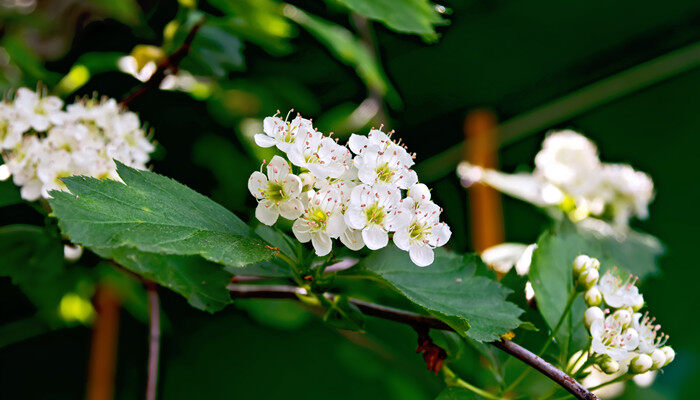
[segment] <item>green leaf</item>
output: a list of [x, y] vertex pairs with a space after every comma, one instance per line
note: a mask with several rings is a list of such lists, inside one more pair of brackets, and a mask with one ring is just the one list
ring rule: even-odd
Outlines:
[[435, 31], [435, 26], [450, 23], [446, 20], [444, 20], [436, 10], [435, 6], [426, 0], [338, 0], [343, 4], [356, 13], [370, 19], [376, 20], [381, 22], [389, 28], [399, 32], [419, 34], [429, 40], [433, 40], [437, 38]]
[[21, 199], [19, 191], [10, 179], [6, 181], [0, 182], [0, 207], [21, 203]]
[[358, 75], [368, 87], [377, 91], [383, 95], [396, 96], [396, 93], [386, 77], [377, 59], [368, 47], [358, 38], [342, 26], [332, 23], [307, 13], [288, 4], [289, 11], [287, 14], [290, 18], [306, 29], [328, 48], [333, 55], [344, 63], [356, 69]]
[[[242, 41], [227, 27], [226, 23], [214, 17], [209, 17], [204, 25], [200, 28], [191, 44], [190, 51], [180, 64], [181, 68], [200, 76], [212, 76], [220, 78], [226, 77], [230, 71], [238, 71], [244, 69], [243, 46]], [[181, 45], [193, 25], [197, 23], [203, 18], [203, 14], [192, 10], [188, 15], [186, 24], [180, 29], [173, 40], [173, 44]]]
[[210, 312], [218, 311], [231, 303], [229, 292], [226, 287], [230, 280], [231, 275], [217, 265], [197, 257], [187, 256], [151, 254], [127, 248], [92, 248], [101, 257], [112, 259], [120, 265], [142, 276], [174, 291], [184, 296], [193, 307]]
[[[534, 252], [529, 275], [539, 310], [550, 328], [554, 328], [561, 317], [573, 284], [572, 265], [576, 256], [584, 254], [597, 258], [601, 261], [601, 275], [608, 269], [614, 266], [643, 278], [657, 270], [656, 259], [663, 253], [663, 246], [652, 236], [632, 231], [623, 239], [600, 235], [580, 229], [568, 222], [559, 224], [539, 237], [538, 247]], [[583, 328], [580, 323], [584, 306], [580, 300], [575, 303], [571, 313], [571, 317], [567, 319], [557, 336], [560, 343], [567, 343], [569, 338]]]
[[323, 317], [324, 321], [337, 328], [358, 331], [363, 331], [365, 323], [365, 319], [364, 316], [357, 306], [349, 302], [347, 297], [342, 295], [337, 295], [331, 300], [319, 295], [322, 306], [327, 310]]
[[74, 176], [63, 179], [71, 193], [56, 191], [52, 192], [53, 199], [49, 200], [54, 216], [58, 217], [60, 230], [75, 243], [92, 248], [132, 248], [149, 253], [188, 255], [199, 255], [211, 261], [236, 267], [269, 259], [274, 254], [261, 240], [252, 237], [251, 229], [236, 216], [218, 204], [173, 180], [152, 172], [136, 170], [117, 162], [119, 174], [125, 184], [116, 181]]
[[517, 327], [520, 323], [518, 317], [523, 311], [505, 299], [511, 291], [493, 279], [475, 275], [478, 266], [485, 269], [478, 256], [469, 254], [461, 256], [440, 249], [436, 250], [433, 264], [424, 268], [417, 267], [410, 260], [409, 255], [392, 245], [373, 253], [360, 265], [366, 270], [382, 278], [411, 301], [447, 323], [460, 334], [478, 341], [492, 341], [497, 339], [503, 334]]
[[447, 387], [439, 394], [436, 400], [472, 400], [481, 399], [484, 397], [478, 396], [469, 390], [459, 387]]

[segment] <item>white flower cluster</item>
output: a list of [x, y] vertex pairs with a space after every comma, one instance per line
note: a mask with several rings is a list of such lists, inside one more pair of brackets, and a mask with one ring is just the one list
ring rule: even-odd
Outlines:
[[654, 197], [654, 187], [651, 179], [647, 174], [634, 170], [630, 165], [600, 162], [596, 145], [584, 136], [571, 130], [551, 132], [544, 141], [541, 149], [535, 158], [535, 167], [534, 173], [505, 174], [498, 171], [486, 169], [463, 162], [458, 168], [458, 174], [466, 186], [480, 181], [499, 190], [542, 207], [549, 206], [559, 206], [575, 221], [579, 221], [591, 215], [600, 218], [611, 220], [616, 227], [624, 230], [633, 216], [645, 219], [648, 215], [648, 205]]
[[591, 340], [589, 359], [607, 374], [626, 373], [641, 374], [651, 370], [657, 370], [669, 364], [675, 357], [675, 351], [669, 346], [665, 346], [669, 336], [659, 332], [660, 328], [648, 314], [639, 313], [645, 302], [636, 285], [637, 278], [630, 275], [624, 280], [618, 276], [620, 272], [615, 268], [608, 270], [600, 279], [598, 272], [600, 261], [581, 254], [574, 261], [573, 270], [577, 283], [587, 290], [583, 296], [588, 308], [584, 314], [584, 324], [589, 329]]
[[[255, 217], [263, 223], [272, 226], [280, 216], [294, 221], [292, 229], [297, 239], [303, 243], [311, 241], [317, 255], [322, 256], [331, 252], [332, 239], [339, 239], [347, 247], [356, 251], [366, 246], [373, 251], [385, 247], [391, 234], [396, 247], [409, 252], [412, 261], [419, 266], [431, 265], [434, 258], [433, 249], [446, 243], [452, 235], [449, 226], [438, 220], [442, 209], [430, 200], [430, 192], [424, 184], [419, 183], [416, 173], [410, 169], [414, 163], [413, 158], [404, 147], [392, 141], [388, 135], [380, 130], [372, 129], [367, 136], [351, 135], [347, 148], [313, 128], [311, 121], [298, 115], [289, 122], [275, 115], [264, 119], [264, 134], [255, 135], [255, 142], [262, 147], [277, 147], [286, 157], [275, 156], [267, 166], [267, 174], [257, 171], [252, 174], [249, 181], [249, 190], [258, 201]], [[290, 163], [297, 168], [298, 174], [293, 173]]]
[[14, 183], [21, 187], [21, 195], [23, 199], [30, 201], [48, 197], [51, 190], [62, 190], [66, 187], [59, 179], [71, 175], [85, 175], [100, 178], [119, 179], [113, 159], [135, 168], [144, 169], [155, 146], [148, 139], [137, 115], [121, 108], [114, 99], [84, 99], [68, 105], [64, 111], [62, 102], [59, 98], [20, 87], [12, 100], [0, 102], [0, 149], [5, 163], [3, 167], [13, 178]]

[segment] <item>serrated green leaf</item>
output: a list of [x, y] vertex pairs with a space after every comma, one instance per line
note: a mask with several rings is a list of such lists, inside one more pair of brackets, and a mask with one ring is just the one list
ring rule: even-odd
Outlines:
[[436, 39], [435, 26], [447, 24], [449, 22], [443, 19], [432, 4], [426, 0], [338, 0], [343, 4], [356, 13], [370, 19], [376, 20], [381, 22], [389, 28], [399, 32], [419, 34], [429, 39]]
[[520, 323], [518, 317], [523, 311], [505, 299], [511, 291], [493, 279], [475, 275], [478, 265], [482, 265], [479, 257], [469, 254], [461, 256], [437, 248], [434, 263], [424, 268], [415, 266], [406, 253], [392, 245], [379, 251], [373, 252], [361, 265], [363, 269], [379, 276], [414, 303], [441, 319], [463, 336], [467, 336], [478, 341], [492, 341], [497, 339], [503, 334], [517, 327]]
[[184, 296], [193, 307], [210, 312], [218, 311], [231, 303], [229, 292], [226, 288], [232, 275], [215, 264], [206, 261], [198, 257], [174, 255], [165, 255], [147, 253], [128, 248], [92, 248], [101, 257], [112, 259], [120, 265], [142, 276], [174, 291]]
[[232, 213], [204, 196], [171, 179], [152, 172], [136, 170], [117, 162], [119, 175], [126, 184], [111, 180], [102, 180], [86, 177], [71, 177], [63, 179], [71, 193], [54, 191], [49, 201], [54, 215], [58, 218], [60, 230], [75, 243], [92, 248], [132, 248], [148, 253], [187, 255], [199, 255], [211, 261], [235, 267], [262, 261], [271, 257], [274, 253], [261, 240], [251, 237], [251, 229]]

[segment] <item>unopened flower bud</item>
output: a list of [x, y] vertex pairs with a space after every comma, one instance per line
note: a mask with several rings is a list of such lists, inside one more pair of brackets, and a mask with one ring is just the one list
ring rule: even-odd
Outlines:
[[648, 371], [652, 367], [653, 363], [652, 359], [649, 355], [645, 354], [640, 354], [632, 359], [630, 362], [630, 371], [634, 374], [641, 374]]
[[597, 320], [604, 320], [605, 316], [604, 312], [598, 307], [589, 307], [584, 313], [584, 323], [586, 328], [590, 328], [593, 322]]
[[644, 305], [644, 301], [642, 296], [639, 296], [639, 302], [633, 306], [632, 307], [633, 312], [638, 312]]
[[590, 259], [590, 257], [586, 255], [578, 255], [574, 261], [573, 266], [573, 272], [575, 277], [577, 277], [586, 269], [586, 265], [587, 263]]
[[584, 297], [585, 302], [587, 306], [591, 307], [600, 305], [602, 301], [602, 295], [599, 289], [595, 286], [585, 292]]
[[607, 374], [612, 374], [616, 373], [620, 370], [620, 366], [618, 362], [607, 356], [606, 358], [599, 363], [599, 365], [602, 371]]
[[81, 257], [83, 252], [83, 247], [78, 245], [66, 244], [64, 246], [64, 259], [69, 262], [74, 262], [78, 261]]
[[652, 365], [651, 369], [656, 370], [662, 367], [666, 364], [666, 356], [663, 350], [659, 349], [655, 349], [650, 355], [650, 356], [652, 360]]
[[586, 263], [586, 268], [592, 268], [596, 270], [599, 270], [601, 264], [599, 260], [595, 258], [590, 258]]
[[302, 183], [302, 193], [312, 189], [314, 186], [315, 182], [315, 178], [313, 174], [309, 172], [305, 172], [298, 175]]
[[599, 276], [598, 270], [592, 268], [588, 268], [583, 271], [579, 276], [577, 281], [580, 287], [584, 289], [589, 289], [595, 285], [598, 282]]
[[664, 366], [668, 365], [669, 364], [674, 360], [675, 356], [675, 351], [669, 346], [665, 346], [661, 348], [661, 349], [666, 357], [666, 360]]
[[621, 326], [625, 327], [629, 326], [632, 321], [632, 313], [625, 309], [619, 309], [612, 314], [613, 319], [618, 322]]

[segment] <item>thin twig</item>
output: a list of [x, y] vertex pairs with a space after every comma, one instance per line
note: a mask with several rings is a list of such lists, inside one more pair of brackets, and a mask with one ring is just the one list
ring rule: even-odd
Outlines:
[[[578, 382], [562, 371], [528, 350], [509, 340], [501, 339], [490, 344], [515, 357], [534, 368], [561, 386], [577, 398], [581, 400], [598, 400], [597, 396], [585, 388]], [[394, 308], [351, 298], [347, 300], [365, 314], [409, 325], [413, 327], [438, 329], [443, 330], [453, 330], [450, 326], [438, 319], [433, 317]], [[308, 294], [305, 289], [286, 285], [247, 285], [229, 284], [228, 288], [232, 298], [260, 298], [283, 299], [297, 299]], [[323, 293], [324, 297], [332, 300], [336, 295], [329, 293]]]
[[158, 373], [161, 329], [160, 328], [160, 302], [155, 283], [148, 281], [146, 283], [148, 296], [149, 308], [150, 331], [149, 338], [149, 347], [148, 370], [146, 393], [146, 400], [156, 400]]
[[197, 33], [207, 20], [203, 18], [193, 26], [188, 33], [181, 46], [159, 64], [156, 70], [147, 81], [136, 90], [119, 102], [122, 106], [127, 106], [149, 90], [158, 88], [167, 75], [172, 73], [176, 73], [180, 63], [187, 55], [191, 49], [191, 45]]

